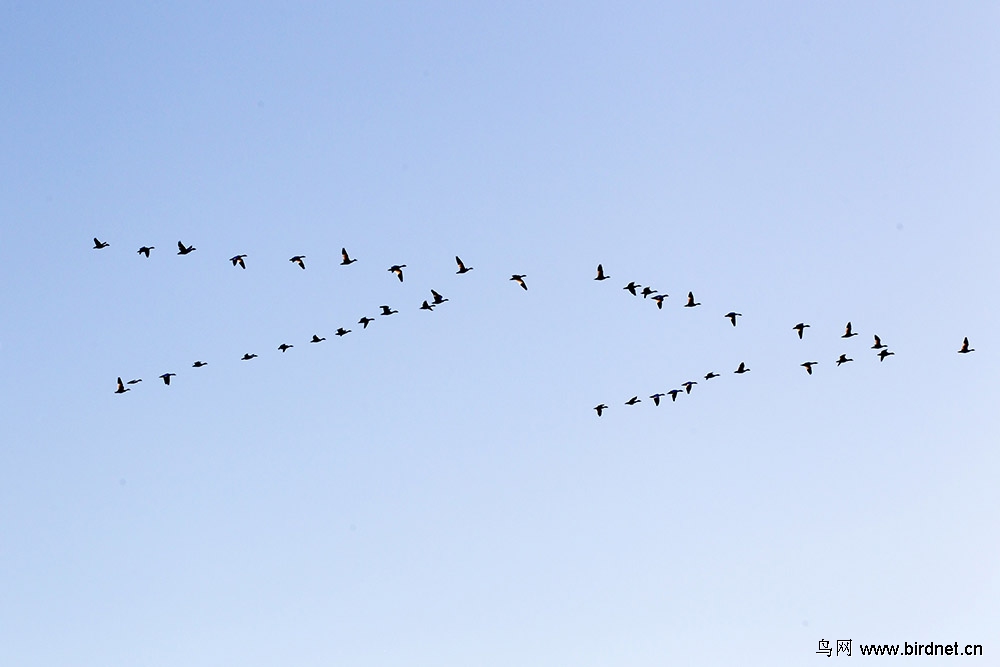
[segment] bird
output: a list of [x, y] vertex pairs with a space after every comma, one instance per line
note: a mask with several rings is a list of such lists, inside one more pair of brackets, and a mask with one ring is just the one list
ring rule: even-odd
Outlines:
[[611, 277], [606, 275], [605, 275], [602, 264], [598, 264], [597, 269], [597, 275], [594, 280], [601, 281], [605, 280]]
[[128, 381], [126, 384], [131, 385], [133, 385], [142, 382], [142, 381], [142, 378], [134, 379]]
[[810, 324], [805, 324], [800, 322], [793, 327], [792, 328], [797, 331], [799, 339], [803, 339], [803, 334], [804, 328], [810, 327]]
[[174, 373], [168, 373], [170, 372], [160, 375], [159, 377], [164, 381], [165, 385], [170, 385], [170, 379], [171, 377], [177, 375]]
[[156, 248], [153, 246], [143, 246], [138, 249], [137, 254], [144, 254], [146, 258], [150, 258], [150, 251]]
[[249, 353], [245, 353], [241, 359], [242, 360], [247, 361], [245, 360], [250, 360], [257, 357], [259, 355]]
[[880, 337], [878, 335], [874, 335], [874, 344], [870, 348], [878, 350], [888, 347], [881, 343]]
[[348, 253], [345, 248], [342, 248], [342, 260], [341, 265], [347, 266], [354, 262], [358, 261], [349, 257]]
[[731, 322], [733, 327], [735, 327], [737, 323], [737, 319], [735, 318], [742, 316], [742, 314], [731, 311], [724, 316], [729, 318]]
[[968, 353], [976, 350], [969, 347], [969, 341], [968, 337], [964, 337], [961, 348], [957, 351], [960, 353]]
[[396, 310], [391, 310], [389, 306], [385, 305], [380, 306], [382, 311], [379, 315], [386, 316], [399, 312]]
[[312, 343], [318, 343], [326, 340], [326, 338], [324, 337], [320, 337], [317, 335], [315, 333], [310, 341]]
[[103, 242], [96, 237], [94, 237], [94, 249], [102, 249], [111, 245], [107, 242]]
[[198, 360], [199, 361], [195, 361], [192, 365], [192, 367], [196, 368], [200, 368], [204, 366], [209, 365], [205, 362]]
[[839, 358], [838, 358], [836, 362], [838, 367], [843, 364], [848, 362], [852, 362], [854, 360], [846, 357], [846, 354], [841, 354]]
[[719, 377], [719, 374], [712, 372], [710, 372], [703, 377], [706, 381], [714, 378]]
[[859, 335], [856, 333], [852, 332], [852, 323], [849, 321], [846, 325], [845, 329], [845, 333], [840, 337], [844, 338], [848, 338]]
[[608, 406], [602, 403], [597, 406], [596, 405], [593, 409], [597, 412], [598, 417], [602, 416], [603, 410], [609, 409], [608, 408]]
[[663, 300], [670, 295], [664, 294], [657, 294], [651, 298], [656, 302], [658, 309], [662, 309]]
[[512, 281], [516, 281], [524, 290], [528, 289], [526, 284], [523, 279], [527, 276], [526, 275], [518, 274], [513, 274], [510, 280]]
[[696, 385], [698, 383], [695, 381], [688, 381], [683, 383], [682, 384], [682, 385], [685, 389], [687, 394], [690, 394], [692, 389], [693, 385]]
[[676, 398], [678, 394], [682, 393], [683, 390], [679, 389], [673, 389], [667, 392], [671, 397], [672, 401], [676, 402]]
[[880, 362], [884, 361], [884, 360], [887, 356], [891, 356], [895, 354], [895, 353], [884, 348], [880, 351], [878, 357], [879, 355]]
[[458, 267], [457, 274], [463, 274], [473, 269], [473, 267], [467, 267], [458, 256], [454, 256]]
[[389, 267], [388, 271], [394, 273], [398, 278], [400, 282], [403, 282], [403, 274], [402, 269], [406, 267], [406, 265], [394, 265]]
[[303, 260], [304, 260], [305, 256], [296, 255], [289, 259], [289, 261], [294, 263], [300, 266], [300, 268], [304, 270], [306, 268]]
[[374, 319], [366, 316], [359, 319], [358, 323], [362, 324], [363, 328], [367, 328], [368, 324], [374, 321]]
[[339, 337], [341, 337], [351, 332], [351, 330], [347, 330], [342, 327], [338, 327], [337, 331], [334, 333]]
[[749, 371], [750, 369], [746, 367], [744, 362], [740, 362], [738, 369], [733, 372], [738, 374], [742, 374]]
[[424, 300], [419, 308], [425, 310], [432, 311], [434, 307], [434, 305], [429, 304], [427, 300]]
[[656, 290], [646, 285], [641, 292], [643, 298], [647, 298], [651, 295], [655, 294]]
[[114, 393], [122, 394], [131, 389], [125, 387], [121, 377], [117, 377], [117, 388]]
[[246, 269], [244, 258], [248, 255], [244, 254], [240, 254], [230, 258], [230, 260], [235, 268], [238, 264], [242, 269]]
[[633, 396], [632, 398], [628, 400], [625, 404], [630, 406], [642, 401], [637, 396]]
[[702, 304], [699, 302], [695, 302], [693, 292], [689, 291], [688, 298], [687, 302], [684, 307], [696, 307]]
[[442, 297], [443, 296], [434, 290], [430, 289], [433, 296], [433, 305], [439, 305], [444, 302], [449, 300], [449, 299]]
[[660, 398], [666, 394], [660, 393], [656, 393], [650, 396], [650, 397], [654, 402], [655, 407], [660, 405]]
[[812, 374], [812, 366], [818, 364], [819, 362], [812, 361], [808, 361], [801, 364], [800, 365], [805, 368], [806, 372], [810, 375]]
[[287, 351], [287, 350], [295, 346], [293, 345], [283, 343], [277, 347], [283, 353]]
[[192, 252], [197, 249], [192, 246], [186, 246], [180, 241], [178, 241], [178, 255], [185, 255]]
[[630, 281], [630, 283], [626, 285], [623, 289], [629, 291], [633, 296], [637, 296], [637, 288], [642, 286], [633, 282], [635, 281]]

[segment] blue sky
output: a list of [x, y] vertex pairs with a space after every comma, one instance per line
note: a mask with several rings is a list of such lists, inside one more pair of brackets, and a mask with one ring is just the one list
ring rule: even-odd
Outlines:
[[[995, 302], [1000, 130], [996, 8], [984, 3], [701, 3], [294, 4], [218, 4], [0, 3], [0, 281], [0, 417], [0, 663], [15, 665], [663, 665], [800, 665], [816, 659], [817, 641], [983, 643], [987, 656], [1000, 649], [996, 380], [1000, 327]], [[662, 309], [621, 289], [631, 280], [669, 294]], [[655, 407], [647, 397], [699, 379], [692, 393]], [[433, 288], [450, 300], [429, 314], [418, 309]], [[896, 354], [880, 363], [870, 347], [876, 333]], [[144, 381], [115, 396], [115, 377]], [[456, 253], [475, 270], [455, 276]], [[386, 268], [407, 264], [402, 284]], [[359, 261], [339, 266], [341, 246]], [[690, 289], [703, 306], [681, 307]], [[599, 261], [612, 279], [593, 281]], [[198, 249], [178, 257], [178, 239]], [[245, 272], [227, 259], [245, 252]], [[966, 335], [976, 352], [956, 354]], [[526, 273], [527, 292], [508, 279]], [[801, 342], [790, 327], [810, 323]], [[860, 335], [841, 339], [847, 320]], [[811, 377], [798, 364], [820, 361]], [[305, 272], [287, 260], [305, 254]], [[744, 313], [734, 329], [724, 313]], [[401, 312], [377, 317], [383, 303]]]

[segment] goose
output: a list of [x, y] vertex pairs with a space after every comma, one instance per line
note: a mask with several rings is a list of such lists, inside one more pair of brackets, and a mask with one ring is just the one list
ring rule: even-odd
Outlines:
[[192, 365], [192, 367], [196, 368], [200, 368], [204, 366], [208, 365], [207, 362], [202, 362], [204, 361], [196, 360]]
[[672, 401], [674, 401], [675, 403], [678, 394], [682, 393], [683, 390], [679, 389], [673, 389], [667, 392], [671, 397]]
[[296, 255], [289, 259], [290, 262], [297, 264], [300, 268], [304, 270], [306, 268], [303, 260], [304, 260], [306, 256]]
[[159, 376], [162, 380], [163, 380], [164, 384], [169, 386], [170, 384], [170, 379], [171, 377], [177, 375], [174, 373], [165, 373]]
[[242, 360], [247, 361], [245, 360], [250, 360], [254, 358], [257, 358], [258, 355], [249, 353], [245, 353], [241, 359]]
[[597, 269], [597, 276], [594, 280], [601, 281], [605, 280], [611, 277], [606, 275], [605, 275], [602, 264], [598, 264]]
[[689, 381], [682, 383], [682, 385], [685, 389], [687, 394], [690, 394], [693, 386], [694, 385], [699, 384], [695, 381]]
[[656, 290], [646, 285], [641, 292], [643, 298], [647, 298], [651, 295], [655, 294]]
[[969, 347], [969, 341], [968, 337], [964, 337], [961, 348], [957, 351], [960, 353], [968, 353], [976, 350]]
[[156, 248], [153, 246], [143, 246], [138, 249], [137, 254], [144, 254], [146, 258], [150, 258], [150, 251]]
[[737, 318], [743, 315], [734, 311], [731, 311], [724, 316], [729, 318], [734, 328], [737, 324]]
[[688, 298], [687, 302], [684, 307], [696, 307], [702, 304], [699, 302], [695, 302], [693, 292], [689, 291]]
[[363, 325], [363, 328], [367, 328], [368, 324], [374, 321], [374, 319], [366, 316], [359, 319], [358, 323]]
[[142, 378], [136, 378], [138, 379], [133, 379], [129, 381], [125, 384], [132, 385], [142, 382]]
[[596, 405], [593, 409], [597, 412], [598, 417], [602, 416], [603, 410], [609, 409], [608, 408], [608, 406], [602, 403], [597, 406]]
[[326, 340], [326, 338], [324, 337], [320, 337], [317, 335], [315, 333], [309, 343], [318, 343]]
[[429, 304], [427, 300], [424, 300], [421, 305], [419, 309], [431, 311], [434, 309], [434, 305]]
[[629, 291], [633, 296], [637, 296], [637, 288], [642, 286], [633, 282], [635, 281], [629, 281], [631, 282], [622, 289]]
[[843, 364], [846, 363], [851, 362], [854, 360], [846, 357], [846, 354], [841, 354], [839, 358], [837, 359], [836, 363], [838, 367]]
[[394, 273], [398, 278], [400, 282], [403, 282], [403, 274], [402, 269], [406, 267], [406, 265], [392, 265], [387, 271]]
[[848, 338], [859, 335], [852, 331], [852, 323], [849, 321], [846, 325], [845, 329], [845, 333], [840, 337], [844, 338]]
[[662, 309], [663, 304], [663, 300], [670, 295], [664, 294], [658, 294], [652, 297], [653, 301], [655, 301], [658, 309]]
[[467, 267], [458, 256], [454, 256], [458, 267], [457, 274], [463, 274], [473, 269], [473, 267]]
[[812, 366], [818, 364], [819, 362], [812, 361], [808, 361], [801, 364], [800, 365], [805, 368], [807, 374], [811, 375], [813, 371], [812, 370]]
[[341, 265], [346, 266], [358, 260], [349, 257], [348, 253], [345, 248], [342, 248], [342, 258]]
[[178, 241], [178, 255], [185, 255], [191, 253], [197, 249], [193, 246], [186, 246], [180, 241]]
[[871, 349], [880, 350], [887, 347], [881, 343], [880, 337], [878, 335], [874, 335], [874, 343], [871, 347]]
[[234, 267], [239, 266], [243, 269], [247, 268], [243, 259], [248, 255], [244, 254], [240, 254], [229, 259]]
[[341, 337], [351, 332], [351, 330], [347, 330], [342, 327], [338, 327], [337, 331], [334, 333], [339, 337]]
[[110, 244], [107, 242], [102, 242], [96, 237], [93, 238], [94, 244], [93, 249], [102, 249], [108, 247]]
[[733, 372], [737, 374], [742, 374], [750, 371], [750, 369], [746, 367], [744, 362], [740, 362], [738, 369]]
[[799, 339], [803, 339], [803, 334], [804, 328], [810, 327], [810, 325], [800, 322], [793, 327], [792, 326], [793, 330], [797, 331]]
[[660, 403], [660, 398], [666, 394], [663, 393], [656, 393], [650, 396], [650, 398], [654, 401], [654, 405], [659, 407]]
[[895, 354], [894, 352], [890, 351], [887, 349], [882, 349], [879, 353], [878, 357], [879, 355], [880, 362], [884, 361], [884, 360], [887, 356], [891, 356]]
[[705, 381], [721, 376], [718, 374], [713, 372], [709, 372], [704, 377]]
[[442, 297], [443, 296], [434, 290], [430, 289], [433, 296], [433, 305], [439, 305], [444, 302], [448, 301], [449, 299]]
[[632, 406], [641, 401], [637, 396], [633, 396], [632, 398], [628, 400], [625, 404], [628, 405]]
[[391, 310], [389, 306], [385, 305], [380, 306], [382, 311], [379, 315], [386, 316], [399, 312], [396, 310]]
[[117, 377], [117, 390], [113, 393], [121, 394], [131, 390], [129, 388], [125, 387], [121, 377]]
[[524, 290], [528, 289], [526, 284], [523, 279], [527, 276], [526, 275], [518, 274], [513, 274], [510, 280], [512, 281], [516, 281]]
[[284, 343], [280, 345], [279, 344], [278, 348], [282, 353], [286, 352], [286, 350], [291, 348], [295, 346], [294, 345], [286, 344]]

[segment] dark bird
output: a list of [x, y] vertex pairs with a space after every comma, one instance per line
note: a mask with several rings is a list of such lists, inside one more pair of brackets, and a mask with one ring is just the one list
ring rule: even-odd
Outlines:
[[192, 252], [197, 249], [192, 246], [186, 246], [180, 241], [178, 241], [178, 255], [185, 255]]
[[349, 257], [348, 253], [345, 248], [342, 248], [342, 260], [341, 265], [346, 266], [358, 260]]
[[880, 337], [878, 335], [874, 335], [874, 344], [870, 348], [873, 349], [880, 350], [887, 347], [881, 343]]
[[339, 327], [335, 333], [338, 337], [341, 337], [351, 332], [351, 330], [347, 330], [342, 327]]
[[750, 369], [746, 367], [744, 362], [740, 362], [738, 369], [734, 371], [734, 373], [741, 374], [742, 374], [749, 371]]
[[719, 374], [712, 372], [710, 372], [704, 376], [704, 380], [709, 380], [714, 378], [719, 377]]
[[444, 302], [449, 300], [449, 299], [442, 297], [443, 296], [434, 290], [430, 289], [433, 296], [433, 305], [439, 305]]
[[109, 243], [100, 241], [96, 236], [93, 240], [94, 242], [94, 249], [102, 249], [109, 246]]
[[694, 293], [689, 291], [688, 298], [687, 302], [684, 307], [696, 307], [702, 304], [699, 302], [695, 302], [693, 294]]
[[731, 311], [724, 316], [729, 318], [733, 326], [735, 327], [737, 323], [737, 319], [735, 318], [742, 316], [742, 314]]
[[517, 274], [513, 274], [510, 280], [512, 281], [516, 281], [524, 290], [528, 289], [526, 284], [523, 279], [526, 275]]
[[633, 396], [632, 398], [628, 400], [625, 404], [630, 406], [642, 401], [636, 396]]
[[312, 343], [318, 343], [326, 340], [326, 338], [324, 337], [320, 337], [317, 335], [315, 333], [310, 341]]
[[463, 274], [473, 269], [473, 267], [467, 267], [457, 255], [455, 258], [458, 267], [457, 274]]
[[289, 261], [294, 263], [300, 266], [300, 268], [304, 270], [306, 268], [303, 260], [304, 260], [305, 256], [296, 255], [289, 259]]
[[170, 385], [170, 379], [171, 377], [177, 375], [174, 373], [165, 373], [159, 376], [163, 381], [164, 381], [165, 385]]
[[678, 394], [682, 393], [683, 390], [679, 389], [673, 389], [667, 392], [671, 397], [672, 401], [676, 401], [676, 398]]
[[278, 348], [282, 353], [286, 352], [286, 350], [291, 348], [295, 346], [294, 345], [286, 344], [284, 343], [280, 345], [279, 344]]
[[128, 385], [133, 385], [142, 382], [141, 378], [137, 379], [133, 379], [127, 382]]
[[398, 278], [400, 282], [403, 282], [403, 274], [402, 269], [406, 267], [406, 265], [392, 265], [387, 271], [394, 273]]
[[845, 333], [840, 337], [845, 338], [850, 338], [859, 334], [852, 332], [852, 322], [847, 322], [845, 329]]
[[843, 364], [848, 362], [852, 362], [854, 360], [846, 357], [846, 354], [841, 354], [839, 358], [838, 358], [836, 362], [838, 367]]
[[890, 351], [889, 350], [884, 348], [880, 350], [879, 355], [880, 362], [884, 361], [884, 360], [887, 356], [891, 356], [895, 353]]
[[597, 269], [597, 275], [595, 280], [602, 281], [611, 277], [606, 275], [605, 275], [602, 264], [598, 264]]
[[654, 401], [654, 405], [659, 407], [660, 403], [660, 398], [666, 394], [663, 393], [656, 393], [650, 396], [650, 398]]
[[967, 336], [963, 340], [962, 346], [958, 352], [963, 354], [970, 352], [975, 351], [974, 348], [969, 348], [969, 340]]
[[637, 288], [642, 286], [633, 282], [635, 281], [629, 281], [631, 282], [622, 289], [629, 291], [633, 296], [637, 296]]
[[205, 362], [198, 360], [199, 361], [195, 361], [192, 365], [192, 367], [196, 368], [200, 368], [204, 366], [209, 365]]
[[249, 353], [245, 353], [241, 359], [242, 360], [247, 361], [245, 360], [250, 360], [257, 357], [259, 355]]
[[367, 328], [368, 324], [374, 321], [374, 319], [366, 316], [359, 319], [358, 323], [362, 324], [363, 328]]
[[379, 315], [386, 316], [399, 312], [396, 310], [391, 310], [389, 306], [385, 305], [380, 306], [382, 311]]
[[117, 388], [114, 393], [120, 394], [131, 390], [125, 387], [121, 377], [117, 377]]
[[229, 259], [234, 267], [238, 265], [243, 269], [247, 268], [245, 265], [244, 258], [248, 255], [244, 254], [240, 254]]
[[654, 302], [655, 301], [657, 305], [658, 309], [662, 309], [663, 300], [670, 295], [664, 294], [658, 294], [652, 297]]
[[812, 373], [812, 366], [817, 364], [820, 362], [810, 361], [799, 364], [806, 369], [806, 371], [810, 376]]
[[803, 339], [803, 334], [804, 328], [810, 327], [810, 325], [802, 323], [797, 323], [792, 329], [797, 331], [799, 339]]
[[646, 285], [641, 292], [643, 298], [647, 298], [651, 295], [656, 293], [656, 290]]
[[156, 247], [150, 246], [143, 246], [138, 249], [137, 254], [144, 254], [146, 258], [150, 258], [150, 251]]
[[688, 381], [681, 384], [685, 388], [686, 392], [686, 393], [690, 394], [692, 389], [693, 385], [696, 385], [698, 383], [695, 381]]
[[424, 300], [419, 308], [425, 310], [432, 311], [434, 307], [433, 305], [429, 304], [427, 300]]
[[608, 408], [608, 406], [602, 403], [597, 406], [596, 405], [593, 409], [597, 412], [598, 417], [602, 416], [603, 410], [609, 409]]

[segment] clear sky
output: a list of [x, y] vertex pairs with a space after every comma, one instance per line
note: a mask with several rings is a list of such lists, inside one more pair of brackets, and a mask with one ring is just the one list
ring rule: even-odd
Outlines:
[[[990, 2], [238, 3], [0, 2], [0, 665], [152, 666], [801, 665], [818, 660], [817, 641], [982, 643], [985, 663], [1000, 653], [999, 318], [995, 307], [1000, 226], [1000, 10]], [[661, 308], [622, 289], [631, 280], [669, 295]], [[691, 380], [694, 391], [655, 407], [648, 397]], [[449, 299], [430, 313], [418, 309], [433, 288]], [[876, 333], [894, 354], [881, 363], [871, 348]], [[140, 382], [116, 396], [116, 377]], [[456, 276], [455, 254], [475, 270]], [[403, 284], [386, 269], [406, 263]], [[358, 261], [341, 267], [341, 246]], [[703, 305], [683, 308], [689, 290]], [[967, 335], [975, 353], [956, 353]], [[245, 271], [227, 260], [246, 253]], [[525, 273], [527, 292], [508, 279]], [[179, 257], [178, 240], [198, 249]], [[848, 320], [859, 336], [841, 339]], [[594, 281], [599, 262], [611, 279]]]

